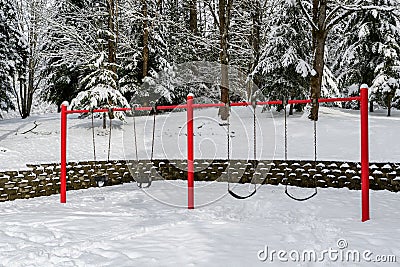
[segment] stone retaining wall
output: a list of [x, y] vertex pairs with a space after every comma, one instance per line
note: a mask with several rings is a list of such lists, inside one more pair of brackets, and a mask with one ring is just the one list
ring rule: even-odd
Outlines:
[[[348, 162], [337, 162], [329, 161], [319, 162], [315, 165], [313, 161], [297, 161], [293, 160], [287, 161], [276, 160], [270, 161], [253, 161], [231, 160], [229, 164], [224, 160], [196, 160], [195, 165], [195, 181], [216, 181], [223, 182], [228, 180], [228, 173], [231, 182], [247, 183], [251, 182], [278, 185], [286, 182], [285, 176], [290, 185], [305, 187], [326, 187], [341, 188], [346, 187], [353, 190], [360, 190], [360, 163]], [[134, 181], [134, 176], [146, 177], [151, 176], [153, 180], [165, 179], [169, 180], [186, 179], [187, 162], [183, 160], [166, 161], [168, 160], [140, 161], [138, 164], [121, 160], [109, 162], [72, 162], [67, 165], [67, 190], [73, 190], [84, 189], [97, 186], [96, 176], [103, 175], [107, 178], [107, 185], [115, 185]], [[60, 164], [42, 164], [40, 165], [28, 165], [26, 170], [0, 172], [0, 201], [4, 201], [50, 195], [59, 193], [60, 183]], [[370, 163], [370, 188], [374, 190], [387, 190], [395, 192], [400, 191], [400, 164], [394, 163]], [[128, 169], [132, 169], [133, 177]]]

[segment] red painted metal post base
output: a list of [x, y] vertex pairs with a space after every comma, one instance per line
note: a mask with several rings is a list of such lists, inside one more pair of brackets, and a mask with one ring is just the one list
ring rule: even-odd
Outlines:
[[368, 128], [368, 111], [369, 113], [368, 106], [368, 85], [362, 85], [360, 89], [360, 105], [361, 127], [361, 178], [362, 200], [362, 222], [368, 221], [370, 219], [369, 208], [369, 151]]
[[194, 209], [194, 147], [193, 120], [193, 101], [194, 95], [190, 93], [187, 97], [187, 140], [188, 158], [188, 162], [187, 160], [188, 166], [188, 209]]
[[62, 203], [66, 203], [66, 150], [67, 128], [67, 108], [68, 104], [69, 103], [65, 102], [61, 104], [61, 160], [60, 181], [60, 202]]

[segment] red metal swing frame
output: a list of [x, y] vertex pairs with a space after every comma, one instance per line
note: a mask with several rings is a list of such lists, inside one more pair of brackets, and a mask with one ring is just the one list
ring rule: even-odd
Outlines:
[[[362, 223], [370, 219], [369, 208], [369, 151], [368, 128], [368, 86], [362, 85], [360, 89], [360, 95], [356, 97], [340, 98], [324, 98], [318, 99], [318, 103], [360, 101], [361, 141], [361, 183]], [[187, 103], [182, 105], [157, 106], [156, 110], [186, 109], [187, 113], [187, 136], [188, 190], [188, 209], [194, 209], [194, 141], [193, 128], [194, 118], [193, 113], [194, 109], [214, 107], [221, 107], [225, 105], [224, 103], [208, 104], [194, 104], [194, 95], [190, 93], [187, 97]], [[60, 199], [61, 203], [66, 203], [66, 189], [67, 137], [67, 114], [79, 114], [92, 112], [97, 113], [109, 112], [109, 109], [83, 110], [68, 110], [67, 103], [63, 103], [61, 107], [61, 148]], [[288, 104], [307, 104], [312, 102], [310, 98], [305, 100], [287, 100]], [[283, 104], [281, 100], [274, 101], [256, 102], [256, 105], [278, 105]], [[229, 104], [233, 107], [238, 106], [249, 106], [254, 103], [249, 102], [238, 102]], [[153, 107], [135, 107], [135, 111], [151, 111]], [[115, 108], [111, 111], [131, 111], [131, 108]]]

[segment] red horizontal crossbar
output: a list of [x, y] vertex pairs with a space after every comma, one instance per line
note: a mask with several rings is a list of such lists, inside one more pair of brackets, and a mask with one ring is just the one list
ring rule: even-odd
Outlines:
[[[256, 102], [256, 105], [262, 106], [265, 105], [278, 105], [282, 104], [282, 101], [280, 100], [275, 100], [271, 101], [262, 101]], [[252, 106], [253, 104], [253, 102], [238, 102], [234, 103], [230, 103], [230, 106]]]
[[[359, 96], [357, 97], [339, 98], [324, 98], [318, 99], [318, 102], [320, 103], [324, 103], [341, 102], [356, 101], [360, 101], [360, 97]], [[312, 100], [310, 99], [306, 99], [304, 100], [288, 100], [288, 104], [304, 104], [311, 103]]]
[[193, 104], [192, 107], [195, 108], [202, 108], [217, 107], [221, 107], [226, 105], [223, 103], [212, 103], [210, 104]]
[[134, 107], [135, 111], [151, 111], [152, 109], [152, 107], [135, 107], [135, 109]]
[[187, 105], [170, 105], [168, 106], [157, 106], [156, 109], [159, 110], [165, 110], [180, 109], [186, 109], [187, 107]]
[[[344, 102], [351, 101], [360, 101], [360, 97], [358, 95], [357, 97], [339, 98], [324, 98], [318, 99], [319, 104], [320, 103]], [[184, 104], [185, 105], [176, 105], [156, 106], [156, 110], [165, 110], [182, 109], [186, 109], [188, 105]], [[210, 104], [193, 104], [192, 107], [195, 108], [204, 108], [217, 107], [221, 107], [225, 105], [224, 103], [212, 103]], [[273, 101], [266, 101], [256, 102], [256, 105], [262, 106], [263, 105], [280, 105], [284, 102], [280, 100], [275, 100]], [[306, 104], [311, 103], [312, 99], [306, 99], [302, 100], [288, 100], [288, 104]], [[238, 106], [251, 106], [253, 102], [233, 102], [229, 105], [233, 107]], [[92, 112], [91, 110], [67, 110], [66, 113], [71, 114], [88, 113]], [[151, 111], [153, 107], [144, 106], [146, 107], [135, 107], [134, 110], [139, 111]], [[131, 108], [113, 108], [112, 111], [118, 112], [118, 111], [122, 112], [131, 111]], [[95, 113], [108, 112], [108, 109], [95, 109], [93, 111]]]
[[[217, 107], [221, 107], [226, 105], [223, 103], [214, 103], [212, 104], [193, 104], [193, 108], [200, 108]], [[270, 101], [260, 102], [256, 102], [256, 105], [261, 105], [259, 106], [266, 105], [277, 105], [282, 104], [282, 101], [278, 100], [274, 101]], [[251, 102], [231, 102], [229, 105], [233, 107], [238, 106], [252, 106], [253, 103]]]
[[282, 103], [282, 101], [280, 100], [275, 100], [273, 101], [267, 101], [261, 102], [257, 102], [257, 105], [281, 105]]

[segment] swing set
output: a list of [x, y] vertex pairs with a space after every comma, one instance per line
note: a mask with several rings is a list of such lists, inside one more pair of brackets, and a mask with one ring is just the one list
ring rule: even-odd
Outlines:
[[[186, 109], [187, 115], [187, 161], [188, 169], [187, 173], [188, 187], [188, 209], [194, 209], [194, 133], [193, 129], [194, 119], [193, 113], [194, 109], [214, 107], [222, 107], [253, 106], [253, 135], [254, 159], [248, 161], [247, 169], [252, 170], [256, 169], [258, 163], [256, 155], [256, 107], [267, 105], [284, 105], [285, 145], [285, 161], [287, 161], [288, 144], [287, 139], [288, 131], [286, 105], [291, 104], [307, 104], [314, 101], [310, 99], [300, 100], [282, 100], [259, 102], [234, 102], [227, 104], [223, 103], [199, 104], [194, 104], [194, 95], [190, 93], [187, 97], [187, 103], [183, 105], [176, 105], [149, 107], [142, 107], [136, 106], [130, 108], [97, 109], [85, 110], [67, 110], [68, 103], [64, 102], [61, 107], [61, 150], [60, 199], [61, 203], [66, 203], [66, 166], [67, 160], [66, 156], [67, 146], [67, 114], [74, 114], [91, 113], [92, 117], [92, 131], [95, 165], [96, 163], [96, 154], [94, 133], [93, 116], [94, 113], [116, 112], [120, 111], [125, 112], [133, 111], [134, 135], [136, 162], [139, 163], [137, 147], [136, 120], [136, 111], [152, 111], [153, 115], [152, 146], [151, 157], [151, 161], [153, 160], [154, 150], [156, 111], [161, 110]], [[369, 210], [369, 152], [368, 147], [369, 143], [368, 138], [368, 89], [367, 85], [362, 85], [360, 89], [360, 95], [355, 97], [341, 98], [322, 98], [314, 100], [323, 103], [360, 101], [361, 140], [361, 182], [362, 222], [366, 221], [370, 219]], [[227, 161], [228, 193], [236, 199], [246, 199], [254, 195], [257, 190], [256, 183], [254, 183], [254, 188], [250, 194], [243, 196], [236, 193], [231, 189], [230, 164], [230, 133], [229, 118], [228, 116], [227, 129]], [[314, 192], [310, 195], [304, 198], [298, 198], [292, 195], [288, 189], [288, 174], [286, 169], [283, 183], [285, 186], [285, 194], [292, 199], [298, 201], [305, 201], [316, 196], [318, 192], [317, 187], [316, 175], [314, 175]], [[148, 177], [140, 177], [136, 175], [135, 179], [139, 187], [146, 188], [150, 186], [152, 181], [151, 175]], [[317, 122], [314, 120], [314, 168], [316, 167], [317, 161]], [[107, 182], [107, 178], [103, 175], [95, 175], [95, 180], [99, 186], [103, 185]], [[110, 128], [108, 152], [108, 161], [110, 155], [111, 133], [112, 124], [110, 118]], [[239, 183], [243, 182], [243, 177], [239, 179]], [[265, 183], [265, 177], [261, 184]]]

